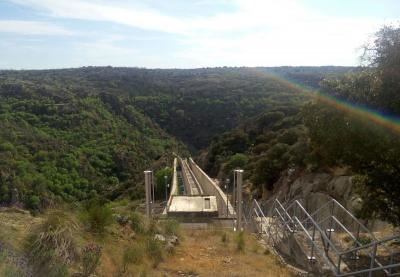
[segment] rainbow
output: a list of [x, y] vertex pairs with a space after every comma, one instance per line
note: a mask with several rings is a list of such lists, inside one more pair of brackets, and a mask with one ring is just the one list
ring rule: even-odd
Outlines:
[[314, 91], [302, 85], [298, 84], [294, 82], [272, 73], [259, 70], [260, 69], [253, 68], [252, 71], [261, 77], [262, 76], [270, 78], [274, 78], [292, 88], [298, 91], [314, 100], [322, 102], [339, 110], [347, 114], [352, 115], [365, 120], [372, 123], [383, 127], [388, 130], [397, 134], [400, 134], [400, 117], [394, 116], [390, 116], [366, 106], [362, 106], [351, 103], [342, 99], [339, 99], [333, 96], [325, 94], [320, 91]]

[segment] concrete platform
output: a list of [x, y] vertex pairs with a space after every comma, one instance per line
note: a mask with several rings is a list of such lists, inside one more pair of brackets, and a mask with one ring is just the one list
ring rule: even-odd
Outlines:
[[173, 195], [171, 201], [169, 208], [168, 206], [167, 214], [170, 216], [182, 216], [187, 217], [185, 216], [196, 217], [218, 217], [218, 212], [217, 201], [215, 196], [202, 196], [194, 195], [190, 196], [190, 195], [183, 196]]

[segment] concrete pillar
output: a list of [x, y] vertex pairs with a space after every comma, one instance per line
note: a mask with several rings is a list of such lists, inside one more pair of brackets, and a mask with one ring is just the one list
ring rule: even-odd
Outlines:
[[243, 170], [239, 169], [237, 170], [235, 170], [236, 180], [236, 189], [237, 193], [236, 197], [237, 201], [237, 208], [236, 212], [237, 216], [237, 224], [236, 228], [238, 231], [242, 231], [242, 206], [243, 202], [242, 199], [242, 195], [243, 175]]
[[145, 180], [145, 190], [146, 196], [145, 194], [146, 206], [146, 216], [149, 218], [151, 218], [152, 214], [152, 198], [153, 193], [152, 182], [152, 171], [148, 170], [146, 170], [145, 172], [144, 170]]

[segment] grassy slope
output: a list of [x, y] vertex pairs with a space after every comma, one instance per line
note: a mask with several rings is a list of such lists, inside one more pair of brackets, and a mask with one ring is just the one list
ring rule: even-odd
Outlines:
[[[150, 259], [146, 258], [138, 265], [130, 264], [124, 276], [136, 276], [140, 273], [146, 272], [147, 276], [189, 276], [189, 274], [203, 276], [291, 276], [290, 272], [277, 262], [276, 258], [270, 254], [265, 254], [263, 249], [251, 235], [245, 235], [245, 250], [243, 254], [236, 250], [235, 234], [227, 231], [228, 242], [223, 243], [221, 239], [222, 235], [222, 230], [184, 230], [182, 242], [173, 254], [165, 254], [164, 261], [159, 264], [157, 268], [153, 268]], [[123, 251], [129, 247], [142, 242], [140, 235], [132, 239], [132, 230], [128, 226], [123, 227], [117, 224], [113, 224], [102, 238], [84, 231], [80, 232], [77, 236], [78, 245], [84, 245], [93, 240], [102, 247], [101, 263], [96, 272], [96, 276], [116, 276], [122, 266]], [[4, 224], [0, 234], [0, 242], [6, 241], [8, 249], [12, 249], [17, 255], [22, 255], [24, 242], [30, 230], [38, 226], [43, 220], [44, 216], [33, 217], [27, 213], [10, 209], [2, 209], [0, 213], [0, 221]], [[5, 267], [10, 273], [10, 268], [15, 268], [5, 259], [0, 259], [0, 276], [5, 276]], [[79, 264], [75, 263], [70, 266], [70, 272], [79, 271]]]

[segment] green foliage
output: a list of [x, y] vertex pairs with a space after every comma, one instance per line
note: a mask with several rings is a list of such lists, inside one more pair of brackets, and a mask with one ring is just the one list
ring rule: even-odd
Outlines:
[[[398, 184], [400, 177], [400, 145], [399, 134], [373, 123], [366, 117], [360, 117], [359, 114], [336, 109], [322, 101], [317, 101], [306, 106], [303, 111], [304, 121], [309, 130], [312, 150], [312, 159], [318, 166], [331, 165], [349, 166], [357, 176], [354, 180], [357, 185], [359, 194], [364, 201], [358, 215], [364, 218], [379, 218], [390, 222], [396, 225], [400, 225], [400, 190]], [[376, 38], [370, 49], [375, 49], [366, 56], [373, 67], [368, 68], [363, 71], [332, 80], [323, 81], [323, 93], [335, 98], [337, 101], [348, 102], [353, 105], [364, 106], [380, 111], [390, 112], [395, 116], [400, 116], [400, 104], [398, 95], [400, 91], [399, 80], [400, 56], [398, 55], [400, 47], [400, 28], [385, 27], [376, 34]]]
[[236, 238], [236, 242], [237, 246], [236, 244], [237, 251], [242, 252], [246, 251], [245, 250], [245, 240], [244, 233], [245, 232], [241, 231], [239, 232], [238, 233]]
[[157, 265], [162, 262], [164, 258], [164, 252], [162, 243], [157, 240], [154, 239], [150, 237], [147, 240], [147, 253], [150, 259], [152, 259], [153, 263], [153, 266], [155, 267], [159, 266]]
[[156, 184], [155, 190], [156, 198], [161, 199], [165, 199], [166, 184], [170, 184], [171, 186], [172, 180], [173, 169], [169, 167], [166, 167], [156, 172], [155, 177]]
[[90, 205], [86, 211], [84, 211], [82, 217], [83, 223], [87, 225], [90, 231], [99, 234], [103, 234], [107, 227], [113, 223], [113, 212], [109, 206], [110, 205], [98, 203], [94, 203]]
[[144, 257], [146, 249], [144, 249], [143, 245], [138, 243], [136, 243], [136, 244], [124, 250], [123, 257], [123, 264], [122, 268], [123, 272], [126, 272], [127, 268], [130, 264], [140, 264]]
[[143, 217], [139, 212], [134, 211], [134, 212], [131, 213], [130, 218], [131, 226], [132, 230], [139, 234], [142, 234], [146, 232], [145, 223]]
[[101, 247], [95, 244], [88, 244], [83, 248], [82, 253], [82, 265], [83, 271], [82, 273], [84, 277], [88, 277], [92, 275], [95, 271], [100, 262], [101, 252]]
[[179, 222], [173, 219], [167, 219], [162, 222], [162, 226], [164, 234], [169, 235], [174, 235], [180, 237], [181, 235], [181, 231]]
[[40, 199], [39, 197], [35, 195], [31, 195], [28, 199], [27, 203], [26, 204], [28, 208], [34, 211], [38, 210], [40, 207]]
[[224, 172], [228, 174], [229, 173], [233, 170], [238, 168], [242, 168], [247, 164], [249, 160], [248, 158], [245, 154], [237, 153], [236, 153], [228, 159], [227, 163], [226, 163], [224, 168]]
[[[265, 188], [269, 190], [273, 188], [273, 184], [278, 180], [284, 170], [295, 166], [302, 167], [308, 158], [309, 149], [308, 140], [308, 135], [301, 121], [299, 104], [294, 103], [287, 106], [282, 107], [278, 110], [266, 112], [256, 117], [249, 120], [235, 130], [226, 133], [220, 136], [212, 142], [207, 156], [206, 167], [207, 171], [212, 175], [218, 175], [222, 172], [224, 178], [230, 176], [233, 169], [239, 167], [245, 169], [245, 178], [249, 179], [254, 185], [253, 189], [258, 190]], [[234, 153], [235, 147], [232, 148], [231, 136], [237, 137], [237, 133], [246, 134], [246, 143], [242, 153]]]
[[14, 266], [10, 265], [6, 265], [4, 269], [3, 270], [2, 276], [7, 277], [23, 277], [27, 275], [23, 272], [23, 271], [19, 269]]

